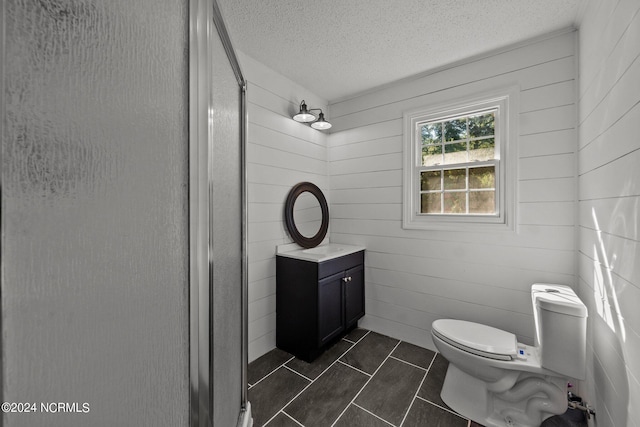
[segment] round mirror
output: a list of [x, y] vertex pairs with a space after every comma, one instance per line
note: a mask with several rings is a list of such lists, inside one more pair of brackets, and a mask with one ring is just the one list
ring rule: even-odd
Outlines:
[[321, 190], [315, 185], [309, 182], [302, 182], [293, 187], [289, 193], [285, 205], [285, 221], [287, 229], [292, 238], [296, 243], [305, 248], [311, 248], [320, 244], [326, 235], [328, 229], [329, 217], [328, 206], [325, 198]]

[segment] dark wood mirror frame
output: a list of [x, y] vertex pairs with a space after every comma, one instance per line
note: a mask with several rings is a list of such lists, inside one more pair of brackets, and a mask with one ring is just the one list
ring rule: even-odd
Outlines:
[[[305, 248], [312, 248], [318, 246], [324, 239], [328, 230], [329, 220], [329, 214], [328, 205], [325, 197], [320, 188], [314, 184], [309, 182], [302, 182], [295, 185], [290, 191], [286, 200], [284, 212], [285, 222], [288, 232], [295, 243]], [[315, 196], [319, 203], [322, 211], [322, 221], [319, 231], [312, 237], [305, 237], [299, 231], [294, 220], [294, 206], [297, 198], [304, 192], [308, 192]]]

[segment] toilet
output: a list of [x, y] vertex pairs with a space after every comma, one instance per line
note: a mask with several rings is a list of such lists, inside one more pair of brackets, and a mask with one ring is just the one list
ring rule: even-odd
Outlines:
[[567, 409], [567, 382], [571, 379], [584, 379], [586, 367], [586, 330], [587, 308], [570, 287], [561, 285], [539, 283], [531, 286], [531, 294], [535, 325], [534, 346], [518, 343], [516, 336], [509, 332], [473, 322], [451, 319], [439, 319], [432, 323], [432, 339], [438, 351], [450, 362], [441, 393], [442, 400], [452, 409], [464, 416], [484, 426], [537, 427], [549, 416], [564, 413]]

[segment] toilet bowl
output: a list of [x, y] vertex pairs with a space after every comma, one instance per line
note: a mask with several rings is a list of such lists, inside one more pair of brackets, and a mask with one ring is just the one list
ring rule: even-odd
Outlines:
[[537, 427], [548, 417], [566, 412], [567, 406], [567, 380], [572, 379], [584, 379], [586, 366], [586, 325], [587, 309], [571, 288], [562, 285], [546, 284], [533, 284], [531, 290], [535, 327], [534, 346], [519, 343], [512, 333], [477, 323], [453, 319], [439, 319], [432, 323], [432, 339], [438, 351], [450, 362], [441, 393], [442, 400], [450, 407], [462, 415], [485, 426], [516, 427]]

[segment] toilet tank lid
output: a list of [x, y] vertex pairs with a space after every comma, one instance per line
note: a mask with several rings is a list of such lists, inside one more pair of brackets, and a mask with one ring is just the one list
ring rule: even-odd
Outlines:
[[450, 340], [468, 348], [492, 354], [514, 356], [517, 354], [517, 339], [515, 335], [509, 332], [482, 324], [466, 321], [454, 319], [438, 319], [431, 324], [434, 331]]
[[533, 285], [531, 289], [533, 301], [539, 307], [545, 310], [578, 317], [587, 317], [587, 309], [585, 305], [570, 287], [562, 285], [538, 283]]

